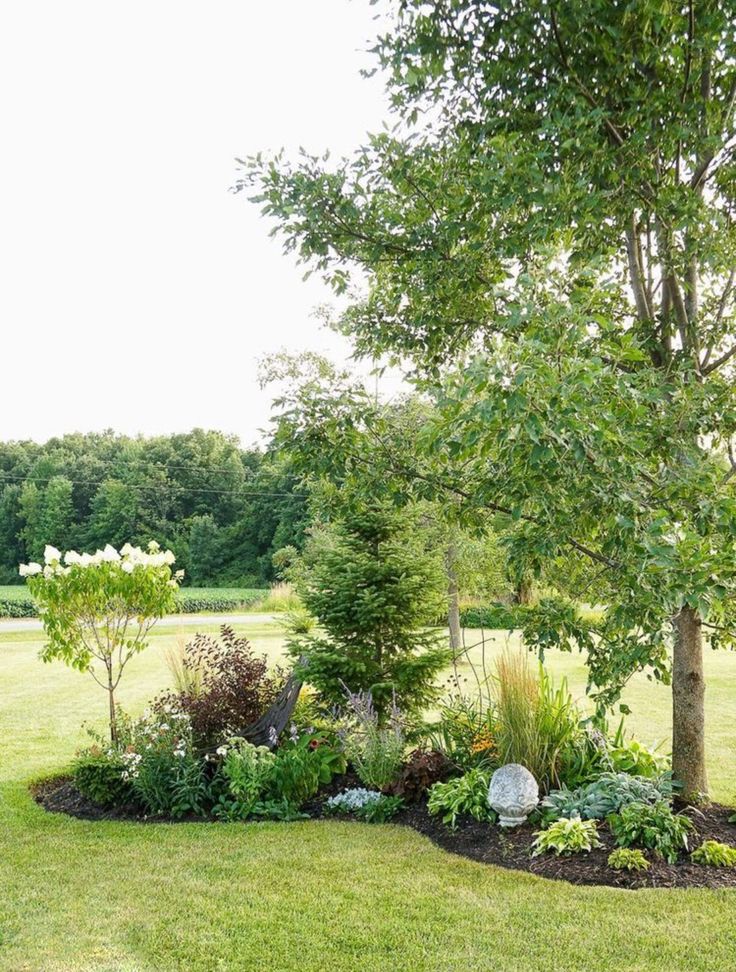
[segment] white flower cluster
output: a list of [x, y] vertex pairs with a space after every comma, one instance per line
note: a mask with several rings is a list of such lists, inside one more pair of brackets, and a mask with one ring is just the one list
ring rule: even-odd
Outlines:
[[125, 767], [121, 774], [122, 779], [127, 782], [136, 779], [139, 773], [140, 764], [143, 758], [142, 754], [132, 751], [122, 753], [122, 760]]
[[[127, 543], [118, 551], [108, 543], [103, 550], [97, 550], [94, 554], [82, 553], [72, 550], [63, 554], [55, 547], [47, 545], [44, 551], [44, 565], [35, 562], [20, 565], [19, 572], [21, 577], [29, 577], [42, 573], [48, 577], [69, 572], [73, 566], [85, 567], [98, 566], [107, 563], [118, 563], [124, 572], [131, 573], [138, 567], [152, 567], [171, 566], [175, 561], [175, 554], [170, 550], [162, 551], [156, 541], [151, 541], [146, 551]], [[183, 571], [177, 571], [170, 583], [174, 586], [183, 576]]]
[[383, 798], [381, 792], [360, 788], [352, 788], [343, 791], [326, 801], [325, 806], [332, 810], [341, 811], [347, 813], [353, 812], [370, 804], [378, 802]]
[[149, 709], [145, 710], [142, 717], [133, 724], [132, 729], [134, 741], [122, 755], [124, 768], [121, 774], [123, 780], [130, 781], [138, 778], [141, 763], [145, 755], [154, 749], [161, 753], [162, 744], [166, 749], [170, 744], [172, 756], [182, 759], [188, 755], [188, 749], [191, 732], [191, 721], [189, 716], [166, 703], [162, 708], [162, 714], [153, 712]]

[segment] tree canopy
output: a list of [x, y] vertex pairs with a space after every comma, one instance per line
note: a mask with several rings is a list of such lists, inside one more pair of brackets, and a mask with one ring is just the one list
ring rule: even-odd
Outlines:
[[[342, 162], [319, 156], [251, 160], [242, 180], [293, 250], [342, 292], [369, 283], [339, 320], [361, 354], [411, 362], [418, 387], [438, 405], [417, 440], [433, 486], [474, 508], [506, 514], [519, 524], [512, 553], [519, 562], [566, 556], [583, 561], [610, 609], [596, 632], [575, 625], [574, 634], [590, 653], [591, 679], [609, 701], [632, 672], [643, 668], [669, 679], [669, 637], [674, 624], [675, 769], [690, 796], [704, 791], [701, 626], [719, 641], [733, 638], [736, 585], [734, 468], [736, 328], [734, 324], [736, 40], [727, 4], [693, 4], [515, 0], [502, 5], [474, 0], [398, 0], [394, 28], [376, 43], [378, 66], [385, 71], [397, 123]], [[553, 626], [559, 645], [570, 647], [570, 618], [561, 615]]]

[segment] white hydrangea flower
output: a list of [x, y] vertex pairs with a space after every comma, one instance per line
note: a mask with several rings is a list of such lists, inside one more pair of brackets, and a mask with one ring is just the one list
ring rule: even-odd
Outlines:
[[61, 552], [56, 548], [51, 545], [46, 545], [44, 552], [44, 558], [45, 564], [49, 565], [55, 562], [59, 562], [61, 559]]
[[108, 543], [102, 552], [102, 558], [103, 562], [115, 562], [120, 560], [120, 556], [117, 550], [112, 545]]
[[73, 550], [69, 550], [64, 555], [64, 562], [68, 565], [79, 564], [81, 560], [80, 554]]
[[41, 565], [35, 562], [32, 562], [28, 564], [20, 564], [19, 571], [20, 576], [25, 577], [33, 576], [42, 572], [43, 569]]

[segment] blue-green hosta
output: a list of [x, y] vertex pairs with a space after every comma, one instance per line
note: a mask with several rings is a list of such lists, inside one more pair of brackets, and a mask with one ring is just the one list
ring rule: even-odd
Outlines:
[[552, 790], [542, 801], [546, 819], [558, 819], [564, 817], [578, 816], [584, 819], [602, 819], [628, 805], [634, 803], [654, 804], [672, 797], [672, 781], [666, 774], [657, 780], [652, 780], [621, 773], [602, 773], [597, 780], [572, 790], [563, 787], [557, 790]]

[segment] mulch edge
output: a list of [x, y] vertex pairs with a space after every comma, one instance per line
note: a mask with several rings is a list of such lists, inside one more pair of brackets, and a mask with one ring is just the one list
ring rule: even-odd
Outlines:
[[[616, 872], [607, 865], [607, 857], [616, 844], [605, 827], [599, 828], [599, 836], [604, 846], [587, 854], [557, 857], [549, 854], [531, 858], [530, 847], [537, 827], [526, 825], [510, 831], [468, 818], [461, 821], [456, 831], [451, 831], [436, 818], [429, 815], [424, 801], [405, 806], [390, 822], [413, 829], [446, 852], [477, 862], [567, 883], [575, 886], [610, 887], [627, 890], [689, 888], [736, 889], [736, 868], [719, 868], [692, 863], [686, 854], [673, 865], [650, 857], [650, 869], [643, 873]], [[187, 823], [215, 823], [219, 821], [192, 815], [178, 820], [141, 814], [137, 807], [103, 808], [82, 796], [68, 775], [58, 775], [36, 781], [29, 787], [34, 800], [48, 812], [62, 814], [81, 820], [168, 824]], [[703, 840], [715, 839], [736, 845], [736, 825], [727, 822], [734, 809], [716, 803], [690, 813], [696, 828], [691, 845], [691, 850]], [[322, 813], [322, 803], [319, 797], [307, 806], [311, 819], [337, 819], [348, 822], [355, 819], [348, 816], [326, 818]], [[343, 779], [339, 789], [355, 784], [353, 780]], [[336, 779], [322, 799], [336, 791]]]

